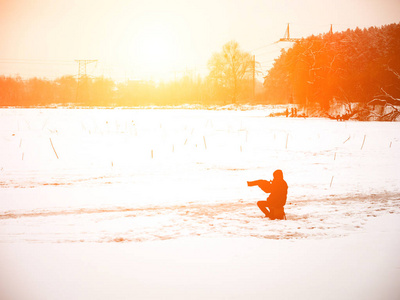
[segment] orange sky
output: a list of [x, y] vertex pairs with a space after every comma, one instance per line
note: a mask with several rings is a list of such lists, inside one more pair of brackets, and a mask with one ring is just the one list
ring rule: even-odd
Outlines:
[[296, 37], [303, 37], [328, 31], [331, 23], [335, 31], [381, 25], [400, 22], [400, 0], [310, 0], [304, 1], [282, 0], [246, 0], [242, 1], [224, 0], [204, 0], [200, 1], [178, 0], [143, 0], [139, 1], [117, 0], [111, 1], [83, 0], [0, 0], [0, 74], [11, 75], [20, 74], [23, 78], [36, 76], [52, 78], [67, 74], [76, 75], [78, 69], [74, 59], [99, 59], [98, 65], [92, 64], [88, 70], [92, 75], [103, 75], [117, 80], [130, 79], [143, 79], [166, 80], [182, 75], [186, 70], [201, 74], [207, 71], [206, 64], [212, 53], [220, 50], [223, 44], [235, 38], [245, 51], [252, 51], [256, 56], [256, 60], [262, 63], [261, 71], [265, 72], [279, 54], [280, 48], [289, 44], [269, 45], [283, 36], [287, 22], [291, 23], [291, 36]]

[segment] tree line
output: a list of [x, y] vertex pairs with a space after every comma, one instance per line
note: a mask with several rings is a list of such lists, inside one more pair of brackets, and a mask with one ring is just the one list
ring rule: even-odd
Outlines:
[[336, 102], [346, 106], [354, 102], [366, 104], [378, 98], [388, 100], [400, 98], [400, 23], [365, 29], [348, 30], [343, 32], [325, 34], [316, 36], [312, 36], [299, 40], [287, 51], [283, 50], [264, 79], [265, 99], [266, 103], [295, 103], [303, 106], [316, 105], [325, 111]]
[[11, 106], [26, 107], [59, 105], [64, 106], [134, 107], [143, 106], [159, 106], [193, 104], [198, 104], [207, 106], [214, 105], [223, 105], [235, 103], [260, 103], [261, 96], [255, 97], [254, 92], [255, 61], [251, 55], [241, 50], [237, 42], [231, 41], [224, 46], [221, 52], [213, 54], [209, 61], [208, 65], [210, 72], [206, 78], [196, 77], [188, 75], [174, 81], [157, 83], [152, 81], [129, 80], [119, 83], [104, 77], [82, 77], [78, 79], [73, 76], [64, 76], [55, 80], [50, 80], [38, 78], [23, 80], [19, 77], [12, 77], [0, 76], [0, 106]]
[[293, 103], [302, 106], [318, 106], [324, 110], [335, 104], [340, 103], [351, 107], [351, 103], [357, 102], [366, 104], [372, 101], [383, 101], [398, 105], [400, 94], [400, 54], [400, 23], [365, 29], [359, 29], [308, 37], [297, 41], [287, 51], [283, 50], [266, 75], [261, 90], [256, 79], [258, 65], [253, 55], [241, 49], [237, 42], [231, 41], [225, 44], [220, 52], [214, 53], [208, 62], [209, 74], [205, 78], [186, 76], [174, 81], [157, 83], [150, 81], [142, 81], [132, 80], [119, 83], [104, 77], [82, 77], [78, 79], [73, 76], [65, 76], [52, 80], [37, 78], [23, 80], [19, 77], [0, 76], [0, 106], [11, 106], [26, 107], [59, 105], [66, 106], [132, 107], [143, 106], [158, 106], [192, 104], [209, 105], [244, 104], [284, 104]]

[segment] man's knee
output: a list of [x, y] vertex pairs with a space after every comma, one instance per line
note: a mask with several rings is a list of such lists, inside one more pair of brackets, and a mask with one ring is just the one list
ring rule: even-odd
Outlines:
[[266, 208], [267, 204], [267, 201], [258, 201], [257, 204], [258, 207], [261, 207]]

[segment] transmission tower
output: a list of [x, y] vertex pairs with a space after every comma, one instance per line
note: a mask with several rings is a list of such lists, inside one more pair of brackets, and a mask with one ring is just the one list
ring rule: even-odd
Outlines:
[[300, 39], [298, 38], [291, 38], [290, 35], [289, 24], [288, 22], [287, 27], [283, 38], [279, 39], [278, 43], [279, 42], [294, 42]]
[[98, 62], [98, 60], [75, 60], [78, 64], [78, 82], [82, 77], [86, 77], [87, 75], [87, 66], [88, 64]]
[[87, 79], [88, 79], [87, 72], [87, 65], [92, 63], [96, 63], [99, 61], [97, 60], [75, 60], [78, 64], [78, 72], [77, 83], [76, 98], [76, 102], [78, 102], [78, 95], [82, 94], [86, 97], [88, 97], [88, 92]]

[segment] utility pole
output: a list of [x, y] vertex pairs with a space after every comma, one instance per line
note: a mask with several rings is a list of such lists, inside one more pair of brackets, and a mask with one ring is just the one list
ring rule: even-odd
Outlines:
[[252, 66], [252, 81], [253, 87], [252, 91], [253, 89], [252, 94], [253, 94], [252, 97], [254, 101], [255, 99], [255, 55], [253, 55]]
[[98, 60], [75, 60], [78, 64], [77, 90], [76, 93], [76, 101], [77, 103], [78, 99], [79, 90], [85, 87], [87, 93], [87, 66], [88, 64], [98, 62]]

